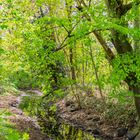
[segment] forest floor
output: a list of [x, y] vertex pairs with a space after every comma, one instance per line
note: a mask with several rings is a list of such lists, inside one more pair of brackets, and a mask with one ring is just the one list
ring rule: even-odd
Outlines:
[[[136, 132], [132, 133], [132, 129], [136, 127], [137, 124], [136, 115], [134, 111], [134, 107], [132, 104], [128, 104], [122, 105], [115, 103], [116, 104], [111, 104], [103, 102], [100, 98], [97, 98], [93, 96], [84, 96], [82, 100], [82, 96], [81, 98], [81, 104], [82, 108], [80, 110], [77, 103], [73, 98], [65, 98], [57, 103], [57, 104], [59, 108], [59, 113], [58, 115], [64, 122], [72, 124], [75, 126], [77, 126], [83, 130], [88, 132], [92, 134], [96, 137], [102, 138], [102, 140], [126, 140], [128, 139], [128, 135], [135, 135]], [[0, 98], [0, 109], [8, 110], [13, 114], [7, 118], [11, 119], [10, 120], [16, 127], [21, 132], [25, 132], [29, 133], [30, 139], [31, 140], [49, 140], [49, 138], [45, 135], [41, 133], [39, 125], [37, 123], [36, 119], [30, 117], [26, 114], [20, 109], [18, 107], [19, 101], [19, 97], [22, 95], [1, 95]]]
[[41, 133], [40, 128], [36, 121], [36, 119], [30, 117], [25, 114], [22, 110], [18, 108], [19, 100], [19, 96], [15, 95], [1, 95], [0, 98], [0, 108], [1, 110], [5, 110], [11, 113], [13, 115], [8, 116], [8, 118], [13, 125], [14, 123], [15, 128], [21, 132], [25, 132], [29, 134], [30, 140], [47, 140], [49, 139], [45, 135]]
[[128, 104], [122, 105], [115, 103], [106, 103], [99, 98], [97, 98], [94, 96], [84, 96], [84, 101], [85, 101], [82, 109], [79, 109], [77, 103], [74, 99], [65, 99], [61, 100], [58, 104], [60, 111], [60, 117], [65, 121], [73, 124], [76, 126], [78, 126], [85, 131], [89, 132], [95, 136], [95, 137], [100, 138], [103, 140], [127, 140], [129, 139], [134, 140], [133, 138], [137, 132], [138, 131], [133, 129], [137, 127], [136, 115], [134, 110], [134, 106], [132, 104]]

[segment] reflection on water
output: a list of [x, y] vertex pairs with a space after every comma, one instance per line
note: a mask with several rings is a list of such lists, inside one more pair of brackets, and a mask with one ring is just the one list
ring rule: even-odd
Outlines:
[[[38, 122], [42, 130], [46, 135], [50, 137], [50, 140], [95, 140], [95, 137], [94, 139], [93, 135], [83, 131], [80, 129], [69, 124], [65, 124], [61, 122], [59, 118], [57, 113], [58, 112], [53, 110], [53, 104], [50, 103], [52, 102], [47, 102], [45, 99], [43, 103], [43, 101], [39, 102], [40, 103], [39, 106], [38, 111], [37, 109]], [[37, 96], [33, 96], [28, 94], [24, 96], [22, 96], [20, 102], [19, 107], [23, 109], [27, 109], [25, 110], [28, 111], [32, 114], [31, 112], [34, 112], [34, 108], [36, 108], [36, 106], [35, 105], [38, 99]]]
[[63, 124], [61, 125], [60, 126], [58, 131], [57, 129], [57, 132], [53, 138], [56, 140], [95, 140], [93, 136], [93, 135], [90, 134], [85, 132], [80, 129], [79, 129], [67, 124]]

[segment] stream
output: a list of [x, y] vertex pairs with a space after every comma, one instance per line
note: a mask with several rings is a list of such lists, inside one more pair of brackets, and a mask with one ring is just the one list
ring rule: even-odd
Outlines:
[[[41, 122], [42, 126], [41, 124], [40, 129], [43, 128], [45, 135], [47, 135], [47, 138], [42, 138], [42, 140], [95, 140], [94, 136], [88, 132], [86, 132], [80, 128], [75, 126], [71, 124], [69, 124], [63, 121], [62, 120], [58, 122], [54, 116], [55, 115], [49, 116], [47, 116], [48, 120], [47, 119], [43, 119], [39, 118]], [[22, 109], [27, 106], [29, 105], [25, 104], [29, 102], [31, 103], [33, 98], [34, 102], [35, 100], [36, 102], [37, 98], [42, 96], [42, 93], [40, 91], [36, 90], [30, 90], [25, 92], [24, 92], [19, 96], [17, 100], [18, 100], [18, 107]], [[52, 123], [54, 120], [54, 124]], [[38, 118], [35, 119], [38, 120]], [[51, 118], [51, 122], [50, 120]]]

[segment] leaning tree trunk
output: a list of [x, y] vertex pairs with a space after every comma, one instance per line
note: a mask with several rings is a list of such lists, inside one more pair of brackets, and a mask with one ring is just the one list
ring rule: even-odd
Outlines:
[[139, 117], [140, 119], [140, 87], [134, 86], [133, 88], [134, 98], [136, 109]]
[[136, 73], [134, 72], [130, 72], [126, 78], [125, 81], [128, 85], [129, 87], [129, 89], [132, 93], [133, 91], [134, 100], [137, 113], [139, 117], [140, 120], [140, 82], [139, 84], [138, 80], [136, 76]]
[[[136, 84], [139, 86], [134, 86], [133, 85], [132, 90], [134, 94], [134, 98], [135, 104], [137, 111], [137, 112], [139, 116], [140, 119], [140, 85], [139, 87], [140, 84]], [[138, 28], [139, 30], [140, 26], [140, 10], [138, 5], [135, 5], [135, 8], [136, 18], [134, 22], [134, 24], [135, 28]], [[138, 52], [140, 52], [140, 40], [139, 39], [135, 39], [134, 42], [135, 46], [135, 50]], [[139, 0], [136, 0], [136, 2], [139, 2]]]
[[[110, 16], [110, 18], [118, 20], [120, 25], [123, 26], [128, 26], [128, 24], [126, 20], [123, 20], [122, 16], [125, 16], [128, 11], [135, 5], [139, 5], [140, 3], [140, 1], [138, 0], [133, 0], [129, 2], [129, 0], [125, 5], [123, 0], [104, 0], [106, 4], [106, 6], [108, 10], [108, 16]], [[118, 55], [122, 56], [129, 52], [129, 53], [133, 53], [134, 51], [134, 50], [130, 41], [128, 34], [127, 35], [122, 33], [116, 29], [114, 29], [110, 28], [111, 37], [110, 40], [114, 46]], [[140, 97], [137, 95], [140, 95], [140, 88], [136, 79], [132, 79], [136, 76], [133, 74], [128, 74], [128, 77], [126, 77], [130, 80], [128, 81], [125, 80], [134, 93], [134, 97], [135, 103], [139, 118], [140, 118]], [[102, 46], [106, 53], [110, 61], [111, 61], [116, 57], [110, 48], [110, 47], [102, 36], [101, 32], [97, 31], [93, 31], [93, 32], [95, 36]], [[77, 3], [77, 9], [81, 12], [82, 12], [83, 6], [88, 6], [83, 2], [85, 1], [81, 0], [81, 4], [79, 0]], [[92, 17], [90, 16], [91, 15], [86, 13], [82, 15], [89, 21], [92, 21]], [[136, 84], [137, 85], [133, 86], [129, 83], [135, 82]]]
[[[139, 5], [135, 5], [135, 17], [136, 15], [134, 22], [134, 27], [138, 29], [140, 29], [140, 12]], [[134, 46], [135, 50], [140, 52], [140, 39], [139, 38], [135, 38], [134, 41]], [[136, 2], [139, 2], [139, 0], [136, 0]]]
[[[105, 0], [107, 8], [108, 8], [108, 15], [111, 17], [121, 21], [120, 25], [121, 24], [122, 26], [126, 26], [129, 24], [125, 21], [121, 20], [121, 17], [125, 15], [127, 12], [128, 11], [132, 8], [134, 4], [136, 5], [140, 4], [140, 1], [136, 0], [136, 2], [134, 1], [127, 3], [129, 4], [124, 5], [123, 1], [119, 0]], [[119, 56], [120, 55], [124, 55], [129, 52], [133, 53], [134, 50], [133, 49], [132, 45], [129, 41], [128, 35], [125, 35], [115, 29], [110, 29], [110, 31], [112, 35], [111, 41], [113, 44]], [[130, 72], [132, 73], [129, 73], [126, 80], [125, 80], [129, 86], [129, 87], [134, 94], [134, 98], [136, 109], [139, 117], [140, 119], [140, 87], [137, 80], [135, 72]], [[139, 25], [138, 20], [136, 23], [137, 27]], [[133, 86], [131, 83], [133, 83], [134, 82]], [[137, 8], [136, 10], [138, 10]]]
[[140, 87], [137, 85], [132, 85], [134, 86], [130, 85], [129, 88], [129, 90], [133, 92], [134, 96], [134, 100], [136, 109], [139, 119], [140, 119]]

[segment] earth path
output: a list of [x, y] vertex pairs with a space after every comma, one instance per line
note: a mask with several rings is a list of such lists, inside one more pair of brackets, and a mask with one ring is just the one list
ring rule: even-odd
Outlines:
[[[22, 93], [18, 96], [16, 95], [1, 95], [0, 98], [0, 110], [6, 110], [11, 112], [13, 114], [7, 118], [9, 118], [11, 123], [13, 123], [20, 132], [25, 132], [29, 133], [30, 140], [49, 140], [49, 138], [44, 134], [40, 131], [40, 128], [38, 124], [37, 123], [36, 119], [30, 117], [25, 114], [22, 110], [18, 108], [18, 103], [19, 105], [22, 96], [26, 96], [26, 93], [24, 92], [20, 92]], [[35, 91], [31, 90], [28, 92], [34, 92], [34, 94], [41, 96], [41, 92], [40, 92], [36, 90]]]

